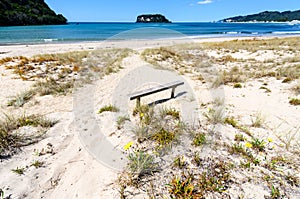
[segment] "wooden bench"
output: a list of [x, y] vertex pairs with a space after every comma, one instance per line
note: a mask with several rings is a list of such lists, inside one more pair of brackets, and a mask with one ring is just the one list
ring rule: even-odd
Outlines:
[[145, 96], [149, 95], [166, 90], [172, 88], [171, 94], [171, 98], [174, 98], [175, 89], [176, 87], [184, 84], [184, 82], [180, 81], [175, 81], [173, 82], [172, 82], [165, 84], [154, 87], [144, 90], [135, 92], [130, 95], [130, 100], [132, 100], [137, 99], [136, 104], [137, 107], [141, 106], [140, 105], [140, 98]]

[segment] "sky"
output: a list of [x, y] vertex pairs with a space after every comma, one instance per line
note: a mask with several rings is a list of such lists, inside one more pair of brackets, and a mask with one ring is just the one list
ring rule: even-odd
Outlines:
[[217, 21], [226, 18], [241, 15], [255, 14], [264, 11], [275, 11], [300, 10], [300, 0], [83, 0], [45, 0], [49, 7], [59, 14], [63, 14], [67, 18], [69, 22], [134, 22], [139, 14], [162, 14], [170, 20], [174, 22], [202, 22]]

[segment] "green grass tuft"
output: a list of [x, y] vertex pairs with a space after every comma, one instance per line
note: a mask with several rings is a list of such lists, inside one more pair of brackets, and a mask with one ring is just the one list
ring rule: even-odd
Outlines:
[[37, 161], [35, 161], [30, 165], [33, 166], [36, 168], [39, 168], [44, 166], [44, 162], [36, 160]]
[[193, 139], [193, 143], [192, 144], [196, 146], [201, 146], [206, 143], [206, 137], [204, 133], [199, 133], [195, 134], [195, 135]]
[[152, 135], [152, 139], [156, 141], [159, 145], [160, 146], [164, 146], [172, 144], [172, 143], [175, 139], [175, 133], [170, 131], [168, 131], [163, 128], [161, 128], [161, 129], [157, 131], [157, 132]]
[[104, 112], [117, 112], [120, 110], [118, 108], [110, 104], [111, 105], [106, 105], [100, 108], [98, 112], [100, 114]]
[[239, 83], [235, 83], [233, 87], [234, 88], [242, 88], [242, 85]]
[[164, 108], [161, 110], [161, 114], [163, 117], [168, 115], [173, 117], [175, 119], [180, 119], [180, 112], [173, 108]]
[[266, 93], [270, 93], [271, 91], [271, 90], [264, 86], [261, 86], [259, 89], [265, 90]]
[[[23, 146], [25, 146], [34, 143], [39, 140], [44, 131], [48, 129], [58, 122], [44, 118], [46, 117], [39, 115], [25, 115], [17, 116], [19, 117], [9, 115], [5, 115], [5, 117], [1, 120], [0, 121], [0, 155], [11, 154], [16, 150]], [[40, 133], [24, 136], [26, 135], [20, 135], [14, 132], [16, 130], [24, 126], [28, 126], [39, 127], [43, 129]]]
[[151, 155], [143, 151], [136, 151], [138, 152], [130, 153], [128, 157], [129, 161], [128, 163], [128, 167], [131, 173], [136, 175], [136, 178], [139, 179], [146, 175], [151, 175], [156, 171], [158, 170], [157, 164], [154, 161], [154, 156]]
[[130, 118], [127, 116], [119, 116], [117, 119], [116, 124], [117, 122], [117, 128], [120, 129], [122, 128], [126, 121], [130, 121]]
[[296, 98], [292, 98], [289, 102], [291, 105], [296, 105], [294, 106], [300, 105], [300, 99]]
[[238, 127], [239, 126], [238, 123], [234, 118], [235, 117], [226, 117], [224, 122], [227, 124], [228, 124], [234, 127]]
[[22, 167], [20, 168], [17, 167], [16, 169], [12, 169], [11, 171], [17, 174], [22, 175], [25, 173], [25, 168]]

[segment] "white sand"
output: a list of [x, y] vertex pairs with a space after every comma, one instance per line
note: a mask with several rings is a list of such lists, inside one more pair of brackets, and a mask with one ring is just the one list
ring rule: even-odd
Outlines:
[[[11, 198], [119, 198], [116, 182], [119, 172], [104, 165], [95, 154], [90, 154], [80, 139], [81, 134], [77, 132], [76, 124], [74, 118], [73, 95], [37, 97], [38, 105], [29, 104], [17, 109], [9, 108], [5, 105], [8, 97], [20, 92], [30, 87], [32, 83], [13, 78], [13, 74], [0, 66], [0, 92], [1, 112], [24, 113], [39, 113], [60, 121], [46, 134], [46, 138], [35, 144], [23, 148], [21, 152], [11, 158], [0, 162], [0, 188], [4, 189], [5, 197], [12, 193]], [[280, 80], [270, 78], [266, 80], [271, 93], [267, 93], [259, 89], [263, 82], [255, 80], [245, 83], [243, 89], [235, 89], [229, 86], [224, 86], [224, 93], [225, 103], [229, 113], [240, 119], [244, 124], [251, 124], [251, 119], [257, 112], [261, 112], [266, 118], [266, 125], [273, 128], [282, 124], [277, 130], [278, 134], [298, 126], [300, 119], [300, 108], [287, 103], [287, 99], [292, 95], [289, 89], [291, 85], [282, 84]], [[99, 107], [112, 103], [125, 104], [125, 109], [132, 109], [135, 104], [134, 101], [119, 101], [114, 95], [115, 87], [133, 70], [141, 66], [148, 65], [137, 55], [132, 55], [123, 61], [123, 69], [117, 73], [106, 76], [95, 83], [95, 92], [93, 96], [94, 110], [92, 114], [99, 125], [103, 134], [107, 136], [109, 141], [121, 150], [125, 143], [132, 140], [130, 132], [125, 135], [117, 131], [115, 125], [116, 116], [112, 113], [106, 113], [102, 115], [95, 114]], [[146, 48], [189, 42], [191, 40], [164, 40], [166, 41], [100, 42], [61, 44], [52, 44], [0, 46], [0, 51], [5, 53], [0, 54], [0, 58], [11, 56], [32, 56], [38, 54], [65, 52], [81, 50], [89, 50], [101, 48], [129, 47], [139, 51]], [[165, 106], [181, 107], [182, 103], [189, 100], [197, 104], [207, 104], [213, 100], [211, 90], [205, 87], [198, 81], [193, 81], [189, 76], [183, 76], [187, 83], [196, 96], [182, 96], [175, 100], [166, 101]], [[253, 195], [253, 186], [247, 184], [243, 185], [245, 198], [263, 198], [263, 195]], [[40, 150], [49, 148], [49, 142], [52, 146], [54, 153], [41, 156], [34, 155], [34, 150]], [[198, 40], [192, 42], [202, 42], [232, 40], [237, 38], [212, 38], [208, 39]], [[45, 161], [45, 167], [36, 169], [30, 165], [34, 160]], [[18, 175], [10, 171], [18, 167], [29, 167], [23, 175]], [[275, 135], [266, 130], [256, 133], [263, 137], [270, 137], [277, 139]], [[163, 93], [157, 96], [143, 99], [150, 102], [167, 94]], [[230, 130], [224, 132], [223, 137], [231, 137], [235, 134]], [[183, 91], [179, 89], [177, 93]], [[206, 108], [199, 112], [204, 112]]]

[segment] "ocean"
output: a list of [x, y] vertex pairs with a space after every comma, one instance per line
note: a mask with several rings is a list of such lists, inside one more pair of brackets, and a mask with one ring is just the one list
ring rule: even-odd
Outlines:
[[24, 26], [0, 27], [0, 45], [21, 44], [53, 43], [91, 41], [101, 41], [109, 39], [116, 40], [149, 39], [183, 38], [185, 37], [192, 38], [226, 37], [245, 36], [263, 36], [300, 35], [300, 24], [282, 23], [216, 23], [202, 22], [196, 23], [194, 22], [162, 24], [125, 23], [110, 23], [106, 22], [98, 23], [79, 23], [73, 22], [66, 25]]

